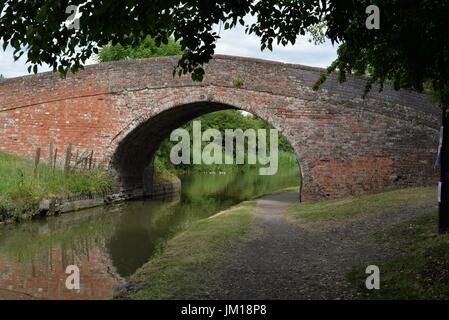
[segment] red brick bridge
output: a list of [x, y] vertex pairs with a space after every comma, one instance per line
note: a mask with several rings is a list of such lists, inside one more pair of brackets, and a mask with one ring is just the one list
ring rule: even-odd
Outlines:
[[[411, 92], [386, 89], [381, 93], [374, 92], [366, 99], [361, 99], [364, 86], [363, 79], [350, 77], [346, 83], [340, 84], [332, 76], [318, 92], [309, 89], [323, 71], [317, 68], [237, 57], [218, 56], [206, 66], [206, 77], [202, 83], [193, 83], [188, 76], [172, 78], [172, 69], [177, 59], [169, 57], [108, 63], [89, 66], [83, 71], [64, 80], [52, 72], [10, 79], [0, 83], [0, 150], [26, 157], [32, 157], [37, 146], [41, 146], [44, 158], [48, 144], [52, 143], [62, 151], [69, 142], [79, 149], [91, 149], [116, 172], [117, 190], [139, 192], [143, 187], [143, 175], [151, 165], [153, 156], [163, 138], [167, 137], [173, 129], [202, 114], [224, 109], [236, 108], [253, 113], [269, 122], [285, 136], [293, 147], [304, 176], [302, 192], [304, 199], [331, 197], [377, 191], [393, 186], [419, 185], [429, 183], [435, 179], [434, 163], [438, 146], [439, 109], [428, 102], [425, 96]], [[238, 78], [244, 85], [236, 85]]]

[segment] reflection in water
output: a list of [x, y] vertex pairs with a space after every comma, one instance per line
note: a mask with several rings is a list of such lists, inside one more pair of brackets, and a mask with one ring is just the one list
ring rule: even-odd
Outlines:
[[[155, 251], [158, 245], [196, 220], [207, 217], [227, 207], [250, 198], [282, 188], [297, 185], [298, 181], [299, 171], [295, 168], [282, 170], [275, 176], [258, 176], [257, 171], [235, 174], [219, 175], [197, 174], [193, 176], [186, 175], [182, 180], [182, 194], [179, 201], [136, 201], [110, 207], [90, 209], [57, 217], [52, 217], [16, 225], [0, 226], [0, 298], [77, 299], [103, 299], [111, 297], [114, 288], [146, 262]], [[73, 263], [80, 268], [81, 287], [80, 291], [69, 291], [65, 285], [66, 277], [65, 268]]]

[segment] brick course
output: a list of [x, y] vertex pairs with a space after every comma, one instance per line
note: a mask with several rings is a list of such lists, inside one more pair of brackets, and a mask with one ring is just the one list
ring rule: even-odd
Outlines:
[[[47, 147], [51, 142], [62, 151], [69, 142], [77, 149], [91, 149], [116, 173], [118, 190], [142, 188], [143, 170], [151, 164], [152, 158], [160, 143], [173, 129], [202, 114], [228, 108], [238, 108], [260, 116], [282, 132], [293, 146], [304, 174], [303, 195], [305, 199], [342, 196], [383, 190], [387, 187], [421, 185], [435, 181], [436, 175], [433, 165], [436, 155], [440, 122], [440, 110], [428, 102], [424, 95], [406, 91], [395, 91], [389, 88], [380, 93], [374, 90], [367, 99], [361, 99], [364, 86], [364, 79], [350, 77], [346, 83], [340, 85], [332, 75], [320, 91], [314, 92], [310, 88], [323, 70], [317, 68], [244, 58], [217, 55], [206, 67], [206, 77], [202, 83], [193, 83], [188, 76], [173, 78], [171, 71], [177, 59], [168, 57], [108, 63], [89, 66], [84, 70], [63, 80], [57, 74], [47, 73], [10, 79], [0, 83], [0, 150], [31, 158], [37, 145], [42, 147], [42, 158], [46, 157]], [[243, 79], [243, 87], [234, 87], [234, 79]]]

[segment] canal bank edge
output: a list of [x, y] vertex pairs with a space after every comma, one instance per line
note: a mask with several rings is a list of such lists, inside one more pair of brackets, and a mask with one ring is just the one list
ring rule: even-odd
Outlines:
[[221, 266], [225, 263], [229, 253], [237, 246], [248, 233], [255, 217], [256, 200], [247, 200], [218, 212], [212, 216], [195, 221], [185, 229], [167, 241], [161, 252], [151, 258], [127, 279], [125, 283], [116, 288], [113, 299], [117, 300], [144, 299], [203, 299], [208, 298], [207, 288], [214, 285], [214, 279], [209, 275], [215, 275]]
[[28, 212], [22, 213], [14, 207], [4, 208], [0, 208], [0, 225], [20, 222], [24, 220], [31, 220], [40, 217], [50, 216], [62, 214], [96, 207], [129, 200], [142, 198], [155, 199], [162, 199], [175, 197], [180, 195], [181, 187], [181, 180], [175, 176], [168, 179], [162, 179], [154, 183], [150, 193], [144, 194], [142, 190], [136, 190], [131, 193], [90, 193], [67, 195], [69, 194], [47, 197], [32, 205]]

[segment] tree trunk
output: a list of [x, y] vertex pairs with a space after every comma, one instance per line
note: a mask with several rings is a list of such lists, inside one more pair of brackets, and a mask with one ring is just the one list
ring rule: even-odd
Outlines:
[[449, 163], [449, 130], [448, 107], [443, 107], [442, 124], [443, 128], [442, 141], [440, 155], [440, 170], [441, 168], [439, 187], [439, 193], [438, 197], [439, 201], [439, 226], [438, 224], [439, 233], [449, 233], [449, 179], [448, 175]]

